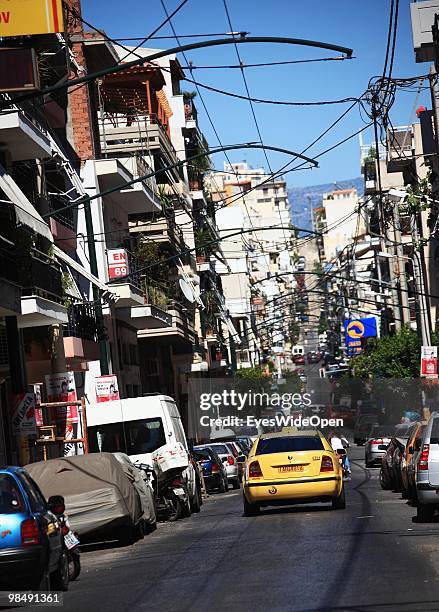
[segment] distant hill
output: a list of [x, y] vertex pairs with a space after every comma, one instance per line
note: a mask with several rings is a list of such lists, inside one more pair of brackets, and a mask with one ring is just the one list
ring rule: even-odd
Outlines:
[[334, 183], [330, 183], [305, 187], [296, 187], [288, 188], [288, 196], [294, 225], [304, 229], [312, 229], [311, 214], [312, 209], [321, 205], [322, 199], [322, 195], [337, 189], [341, 189], [356, 188], [359, 196], [363, 196], [364, 182], [363, 176], [358, 178], [343, 180]]

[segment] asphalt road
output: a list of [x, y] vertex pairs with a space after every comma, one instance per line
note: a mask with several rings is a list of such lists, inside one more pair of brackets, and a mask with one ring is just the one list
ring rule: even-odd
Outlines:
[[100, 548], [82, 553], [83, 570], [79, 580], [71, 584], [69, 592], [65, 594], [64, 612], [159, 610], [169, 612], [209, 610], [222, 611], [288, 611], [300, 612], [323, 611], [392, 611], [405, 612], [439, 610], [439, 525], [412, 523], [415, 512], [397, 494], [382, 491], [379, 486], [377, 469], [365, 470], [362, 462], [363, 449], [352, 448], [350, 453], [353, 460], [353, 478], [347, 485], [347, 510], [333, 511], [323, 505], [270, 509], [253, 518], [242, 517], [241, 491], [210, 496], [200, 514], [177, 522], [161, 524], [156, 532], [131, 547], [119, 548]]

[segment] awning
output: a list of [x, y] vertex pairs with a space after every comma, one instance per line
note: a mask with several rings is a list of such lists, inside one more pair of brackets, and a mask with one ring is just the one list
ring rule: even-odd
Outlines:
[[3, 192], [6, 199], [4, 201], [0, 194], [0, 199], [5, 203], [9, 203], [14, 205], [15, 214], [17, 223], [21, 223], [53, 243], [53, 237], [49, 227], [31, 203], [6, 171], [0, 163], [0, 190]]
[[103, 291], [109, 292], [114, 294], [105, 283], [101, 282], [97, 277], [83, 267], [80, 263], [76, 261], [55, 245], [54, 245], [53, 249], [54, 253], [59, 260], [61, 260], [93, 284]]

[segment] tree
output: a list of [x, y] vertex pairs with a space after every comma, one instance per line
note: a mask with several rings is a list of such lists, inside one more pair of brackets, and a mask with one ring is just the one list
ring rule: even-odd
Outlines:
[[394, 335], [375, 339], [370, 339], [364, 353], [351, 359], [351, 371], [354, 376], [360, 378], [418, 378], [420, 373], [420, 344], [416, 331], [405, 326]]

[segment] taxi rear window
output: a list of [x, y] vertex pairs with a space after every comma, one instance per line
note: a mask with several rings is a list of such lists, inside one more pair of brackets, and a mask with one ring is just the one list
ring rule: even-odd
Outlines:
[[324, 450], [324, 446], [320, 437], [302, 436], [296, 436], [292, 437], [287, 437], [265, 438], [260, 439], [257, 446], [256, 455], [287, 452], [309, 451]]

